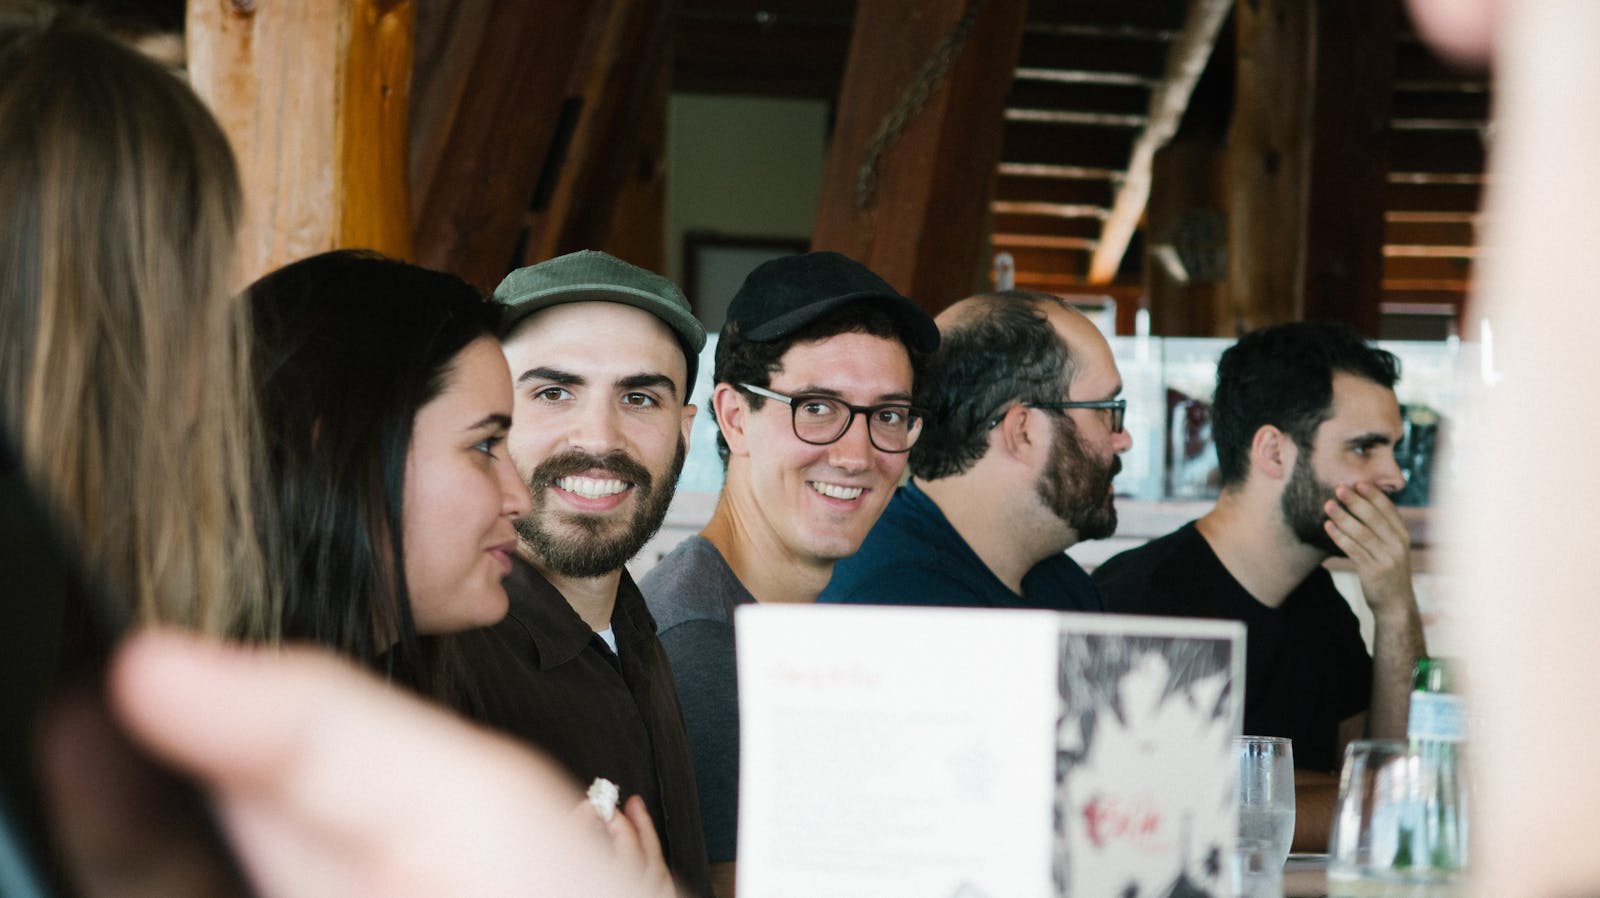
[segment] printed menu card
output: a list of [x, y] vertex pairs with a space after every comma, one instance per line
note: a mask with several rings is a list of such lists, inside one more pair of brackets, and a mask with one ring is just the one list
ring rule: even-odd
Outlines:
[[1232, 622], [1027, 611], [897, 607], [748, 605], [736, 609], [741, 757], [737, 887], [741, 898], [890, 898], [1083, 898], [1223, 895], [1235, 834], [1233, 738], [1241, 726], [1245, 628]]

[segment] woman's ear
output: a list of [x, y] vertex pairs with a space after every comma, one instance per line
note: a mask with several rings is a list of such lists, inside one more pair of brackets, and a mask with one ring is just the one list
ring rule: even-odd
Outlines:
[[730, 455], [748, 455], [748, 447], [745, 431], [746, 418], [748, 411], [747, 398], [731, 384], [718, 382], [710, 399], [719, 429], [730, 450]]

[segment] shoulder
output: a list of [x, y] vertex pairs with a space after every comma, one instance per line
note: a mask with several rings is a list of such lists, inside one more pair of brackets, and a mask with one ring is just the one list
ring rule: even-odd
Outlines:
[[1173, 584], [1192, 578], [1199, 563], [1210, 554], [1209, 548], [1191, 523], [1181, 528], [1138, 547], [1115, 555], [1097, 567], [1091, 576], [1104, 598], [1107, 609], [1113, 611], [1149, 610], [1154, 605], [1163, 604], [1162, 597]]
[[1088, 573], [1070, 556], [1061, 551], [1040, 562], [1022, 580], [1023, 594], [1041, 607], [1057, 610], [1096, 612], [1107, 610], [1099, 589]]
[[731, 607], [749, 599], [749, 595], [715, 547], [702, 537], [696, 535], [685, 539], [639, 580], [639, 588], [660, 632], [664, 634], [675, 627], [694, 621], [731, 626]]
[[972, 604], [946, 596], [960, 582], [959, 572], [952, 570], [952, 558], [959, 554], [959, 548], [950, 546], [943, 532], [949, 528], [935, 506], [913, 486], [900, 487], [855, 554], [836, 562], [831, 580], [817, 600], [823, 603], [862, 604], [939, 604], [942, 597], [950, 604]]

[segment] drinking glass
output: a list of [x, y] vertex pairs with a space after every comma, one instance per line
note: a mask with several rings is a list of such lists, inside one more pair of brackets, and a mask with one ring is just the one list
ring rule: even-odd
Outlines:
[[1445, 867], [1436, 863], [1440, 808], [1460, 808], [1459, 784], [1452, 771], [1443, 771], [1435, 758], [1395, 740], [1358, 740], [1347, 747], [1331, 835], [1328, 874], [1331, 895], [1453, 895], [1461, 877], [1460, 867]]
[[1266, 840], [1242, 838], [1237, 839], [1234, 855], [1229, 870], [1227, 895], [1231, 898], [1284, 898], [1284, 867], [1276, 859], [1277, 845]]
[[1270, 863], [1281, 872], [1289, 853], [1295, 825], [1295, 802], [1292, 745], [1289, 739], [1276, 737], [1242, 736], [1235, 739], [1235, 752], [1238, 763], [1237, 789], [1239, 813], [1239, 836], [1241, 840], [1263, 840], [1271, 846]]

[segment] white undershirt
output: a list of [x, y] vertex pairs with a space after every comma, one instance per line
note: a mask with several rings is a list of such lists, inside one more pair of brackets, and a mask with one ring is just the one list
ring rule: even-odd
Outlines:
[[614, 654], [618, 654], [618, 649], [613, 627], [609, 626], [603, 630], [597, 631], [597, 635], [607, 644]]

